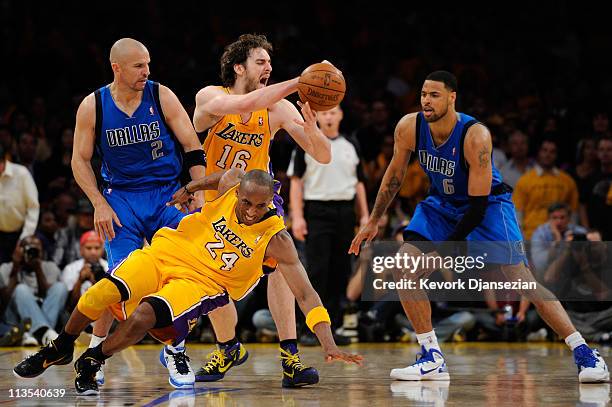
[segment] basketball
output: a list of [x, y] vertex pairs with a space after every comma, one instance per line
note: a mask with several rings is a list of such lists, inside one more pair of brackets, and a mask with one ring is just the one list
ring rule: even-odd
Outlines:
[[344, 97], [346, 88], [345, 80], [341, 72], [331, 64], [325, 63], [317, 63], [310, 66], [303, 71], [299, 79], [298, 92], [300, 98], [302, 102], [309, 102], [310, 107], [316, 111], [324, 111], [329, 110], [340, 104]]

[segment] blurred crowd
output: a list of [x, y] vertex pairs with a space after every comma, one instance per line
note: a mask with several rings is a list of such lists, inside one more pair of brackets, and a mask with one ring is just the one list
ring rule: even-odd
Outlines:
[[[218, 59], [224, 46], [243, 32], [265, 32], [274, 45], [272, 78], [278, 81], [298, 75], [308, 64], [328, 58], [346, 74], [348, 92], [335, 125], [357, 155], [358, 178], [351, 202], [350, 232], [366, 220], [382, 178], [392, 155], [394, 126], [403, 114], [419, 110], [420, 86], [426, 74], [435, 69], [451, 70], [459, 79], [457, 110], [475, 116], [490, 128], [494, 141], [494, 163], [512, 188], [520, 224], [530, 248], [530, 265], [538, 280], [577, 301], [563, 303], [587, 340], [612, 342], [612, 309], [606, 301], [611, 291], [605, 274], [611, 270], [604, 246], [597, 265], [563, 242], [580, 241], [603, 242], [612, 240], [612, 135], [609, 122], [611, 85], [608, 62], [595, 51], [610, 37], [596, 24], [581, 26], [586, 17], [563, 2], [554, 8], [503, 13], [495, 23], [487, 18], [492, 9], [469, 11], [458, 8], [427, 21], [429, 10], [400, 6], [395, 13], [365, 2], [356, 2], [359, 14], [319, 1], [299, 14], [287, 4], [226, 20], [222, 9], [200, 10], [198, 4], [189, 4], [179, 11], [170, 4], [152, 1], [141, 11], [134, 4], [122, 5], [123, 13], [112, 18], [91, 18], [108, 14], [103, 4], [94, 6], [86, 19], [78, 7], [5, 2], [1, 4], [0, 54], [7, 65], [0, 91], [0, 345], [38, 345], [52, 339], [81, 294], [107, 270], [103, 244], [93, 231], [93, 207], [74, 181], [71, 166], [76, 106], [85, 95], [113, 79], [106, 53], [119, 34], [141, 40], [151, 50], [151, 78], [171, 87], [191, 113], [198, 88], [219, 82]], [[397, 302], [361, 302], [360, 262], [350, 258], [349, 265], [322, 267], [330, 275], [340, 276], [317, 288], [328, 301], [338, 337], [350, 341], [415, 341], [414, 333]], [[503, 301], [486, 297], [475, 303], [433, 303], [438, 338], [445, 340], [557, 340], [524, 300], [514, 298]], [[295, 240], [309, 273], [314, 273], [308, 259], [308, 240], [318, 236], [315, 222], [308, 228], [309, 163], [286, 134], [277, 133], [271, 151], [276, 176], [282, 183], [288, 226], [300, 225]], [[413, 156], [400, 191], [380, 225], [379, 240], [394, 240], [409, 220], [417, 203], [427, 195], [428, 180]], [[275, 329], [266, 305], [264, 288], [260, 287], [239, 305], [241, 339], [267, 341], [275, 339]], [[190, 339], [206, 341], [214, 339], [204, 317]], [[136, 12], [144, 26], [122, 31]], [[542, 18], [554, 21], [545, 33], [538, 28]], [[297, 213], [296, 199], [304, 200], [304, 213]], [[316, 338], [303, 334], [302, 342], [315, 344]], [[504, 21], [521, 29], [503, 31]], [[362, 188], [366, 203], [359, 202], [358, 189]], [[566, 284], [578, 275], [580, 284]], [[303, 194], [295, 196], [294, 188], [303, 188]]]

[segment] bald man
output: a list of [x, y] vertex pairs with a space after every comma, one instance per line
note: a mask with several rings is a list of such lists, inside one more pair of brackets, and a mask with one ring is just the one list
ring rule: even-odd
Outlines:
[[[170, 89], [148, 79], [150, 58], [147, 48], [140, 42], [130, 38], [123, 38], [114, 43], [110, 52], [110, 61], [114, 76], [113, 82], [86, 96], [77, 110], [72, 167], [75, 179], [93, 204], [95, 228], [104, 241], [110, 271], [133, 251], [142, 247], [144, 239], [150, 241], [154, 233], [162, 227], [178, 224], [184, 214], [176, 208], [165, 205], [180, 186], [179, 177], [183, 166], [187, 167], [193, 180], [205, 175], [204, 155], [189, 117], [176, 96]], [[182, 342], [174, 347], [168, 346], [163, 349], [159, 359], [169, 370], [171, 384], [177, 388], [193, 386], [195, 379]], [[112, 322], [112, 315], [107, 311], [95, 324], [90, 346], [95, 347], [106, 338]], [[102, 159], [101, 176], [103, 184], [100, 192], [91, 163], [94, 147]], [[96, 377], [99, 384], [104, 384], [104, 375], [101, 369]], [[179, 149], [175, 139], [181, 144], [184, 154]]]

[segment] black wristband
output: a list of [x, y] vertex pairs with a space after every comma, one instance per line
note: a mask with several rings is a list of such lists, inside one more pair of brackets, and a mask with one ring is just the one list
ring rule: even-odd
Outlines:
[[206, 162], [204, 153], [202, 149], [197, 149], [184, 153], [184, 166], [189, 169], [194, 166], [203, 165], [201, 166], [206, 166]]

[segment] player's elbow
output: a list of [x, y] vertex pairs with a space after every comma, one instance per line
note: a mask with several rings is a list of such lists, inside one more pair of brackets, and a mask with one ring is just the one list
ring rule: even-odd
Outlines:
[[78, 171], [80, 166], [83, 162], [83, 159], [77, 154], [73, 154], [71, 160], [71, 167], [74, 173]]

